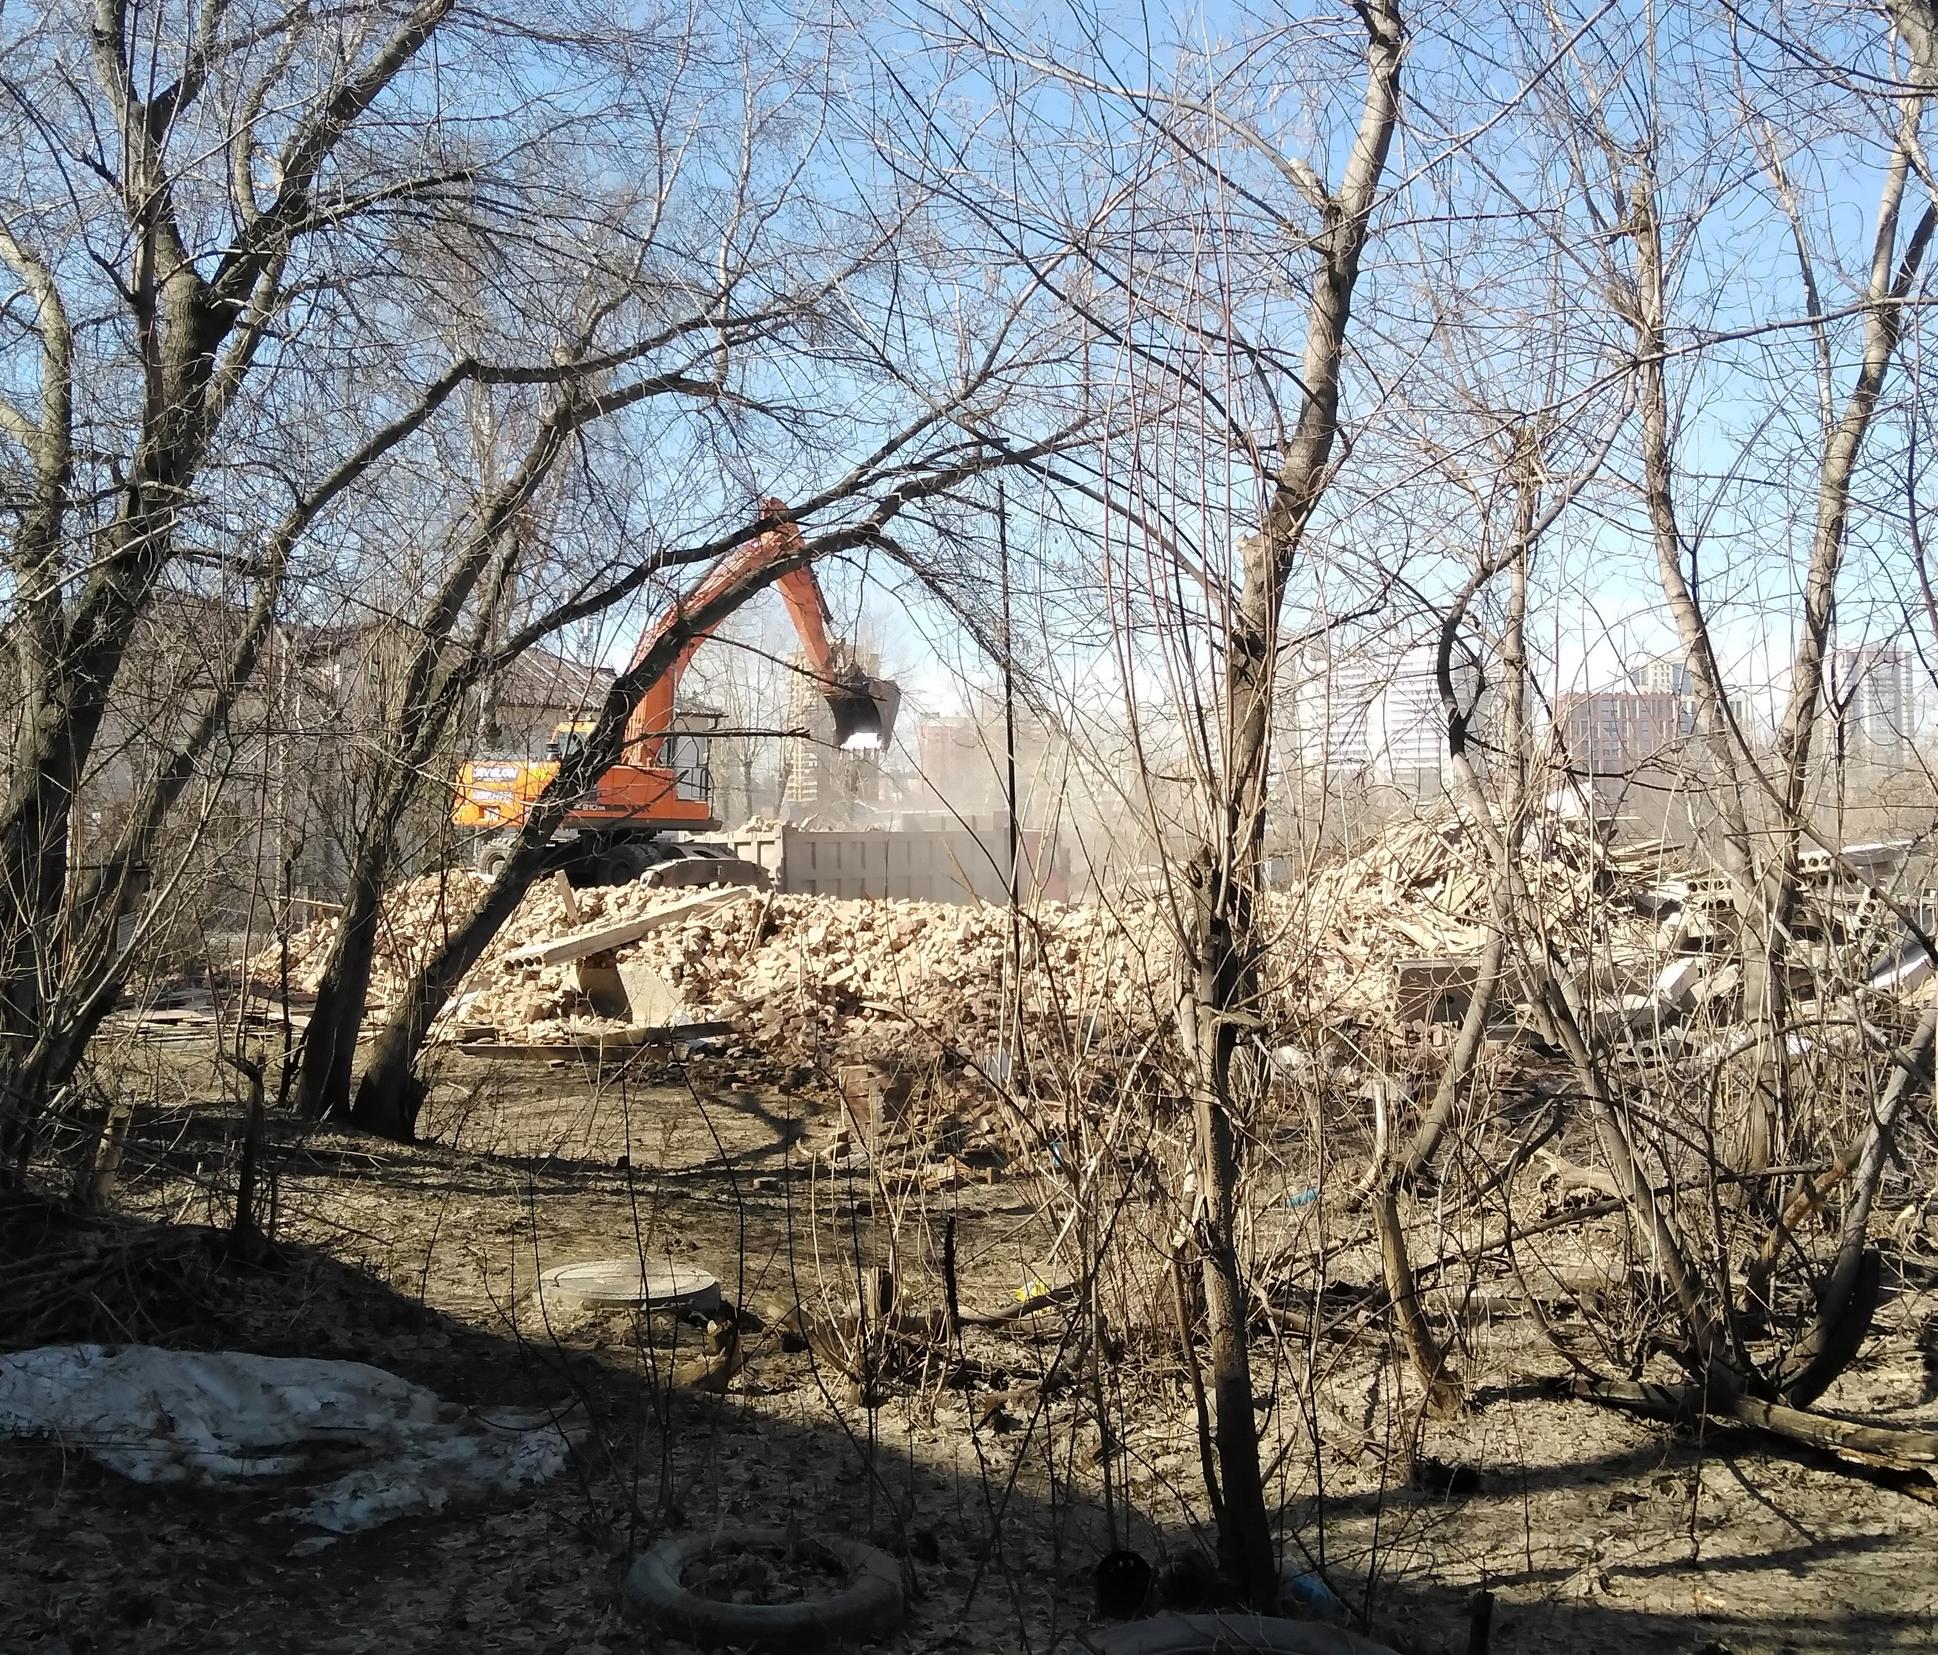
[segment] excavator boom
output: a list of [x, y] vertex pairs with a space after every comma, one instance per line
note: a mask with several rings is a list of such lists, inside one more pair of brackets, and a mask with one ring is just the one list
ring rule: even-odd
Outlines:
[[[783, 572], [775, 581], [812, 673], [835, 718], [836, 745], [848, 750], [888, 747], [899, 702], [899, 689], [889, 681], [872, 679], [843, 663], [830, 635], [831, 617], [812, 565], [802, 565]], [[799, 551], [803, 543], [798, 527], [787, 519], [785, 503], [772, 498], [763, 502], [763, 514], [781, 521], [719, 562], [690, 597], [673, 607], [656, 626], [643, 634], [628, 666], [636, 666], [693, 603], [700, 602], [727, 585]], [[626, 751], [630, 763], [651, 764], [658, 758], [665, 735], [671, 730], [678, 684], [691, 658], [710, 633], [700, 633], [684, 647], [670, 671], [647, 688], [628, 723]]]

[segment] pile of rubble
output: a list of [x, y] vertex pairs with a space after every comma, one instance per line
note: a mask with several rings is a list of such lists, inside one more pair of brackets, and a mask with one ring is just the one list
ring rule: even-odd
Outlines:
[[[459, 868], [406, 880], [387, 891], [374, 948], [371, 999], [373, 1009], [388, 1008], [416, 970], [475, 909], [488, 883], [482, 874]], [[307, 925], [257, 952], [247, 963], [249, 978], [262, 990], [275, 993], [284, 982], [295, 997], [315, 994], [340, 928], [338, 912], [326, 909]], [[549, 883], [532, 889], [502, 936], [508, 943], [564, 928], [569, 924], [563, 896]], [[595, 909], [602, 897], [626, 894], [616, 887], [612, 892], [573, 893]]]
[[[519, 1043], [572, 1044], [633, 1022], [728, 1020], [776, 1064], [877, 1061], [924, 1046], [974, 1052], [1002, 1044], [1018, 998], [1031, 1045], [1058, 1039], [1141, 1041], [1168, 1013], [1175, 946], [1171, 920], [1159, 897], [1129, 893], [1108, 904], [1036, 906], [1013, 927], [1007, 911], [989, 906], [843, 899], [737, 890], [696, 894], [639, 884], [572, 891], [548, 881], [534, 887], [447, 1009], [445, 1027]], [[1318, 870], [1297, 893], [1266, 897], [1260, 917], [1271, 940], [1264, 962], [1267, 995], [1371, 1019], [1392, 1015], [1396, 966], [1418, 956], [1470, 956], [1482, 946], [1489, 907], [1485, 856], [1449, 805], [1396, 821], [1355, 854]], [[1635, 882], [1585, 826], [1544, 817], [1523, 847], [1529, 885], [1554, 929], [1588, 946], [1608, 931], [1616, 887]], [[480, 876], [458, 871], [405, 881], [388, 894], [371, 983], [373, 1010], [387, 1007], [426, 955], [470, 913], [485, 887]], [[338, 923], [327, 914], [289, 940], [290, 986], [314, 992]], [[621, 973], [638, 999], [644, 977], [657, 979], [649, 1015], [611, 1004], [594, 973]], [[251, 962], [258, 981], [276, 981], [282, 956], [272, 947]]]
[[[1497, 813], [1482, 826], [1450, 802], [1440, 802], [1416, 815], [1397, 818], [1355, 853], [1317, 870], [1293, 896], [1287, 936], [1312, 952], [1304, 977], [1311, 1001], [1339, 1013], [1378, 1017], [1393, 1009], [1396, 975], [1407, 962], [1469, 959], [1479, 954], [1493, 925], [1492, 857], [1479, 835], [1501, 836], [1506, 826]], [[1637, 898], [1659, 871], [1661, 852], [1656, 846], [1614, 850], [1585, 821], [1543, 812], [1523, 828], [1518, 865], [1528, 898], [1562, 953], [1587, 958], [1626, 945], [1637, 927]]]
[[[643, 884], [568, 892], [561, 880], [535, 886], [445, 1012], [446, 1036], [561, 1046], [644, 1026], [723, 1023], [764, 1063], [781, 1068], [990, 1053], [1004, 1046], [1020, 1009], [1026, 1046], [1035, 1052], [1138, 1046], [1170, 1017], [1175, 942], [1168, 908], [1151, 894], [1084, 906], [1044, 904], [1015, 919], [1003, 908], [769, 893], [749, 889], [665, 890]], [[1357, 852], [1317, 869], [1298, 889], [1262, 899], [1266, 1016], [1396, 1025], [1457, 1016], [1460, 974], [1470, 974], [1492, 926], [1491, 857], [1476, 836], [1504, 831], [1498, 817], [1477, 827], [1449, 802], [1392, 822]], [[1659, 847], [1611, 849], [1587, 822], [1541, 813], [1523, 831], [1519, 862], [1529, 907], [1546, 941], [1591, 994], [1621, 1015], [1725, 989], [1732, 942], [1702, 922], [1707, 891], [1666, 878]], [[373, 1011], [387, 1007], [429, 951], [471, 912], [484, 887], [479, 876], [456, 872], [404, 882], [387, 899], [372, 983]], [[291, 987], [315, 990], [336, 928], [327, 914], [288, 942]], [[251, 962], [258, 982], [278, 981], [284, 956], [273, 946]], [[1880, 944], [1866, 925], [1860, 947], [1868, 958]]]
[[[601, 1008], [589, 974], [611, 968], [637, 988], [642, 970], [664, 983], [659, 1021], [732, 1021], [775, 1063], [874, 1061], [925, 1045], [975, 1052], [999, 1045], [1017, 993], [1011, 921], [1003, 909], [923, 902], [850, 900], [747, 890], [662, 890], [642, 884], [566, 892], [549, 883], [534, 887], [448, 1007], [444, 1022], [450, 1031], [527, 1044], [571, 1045], [636, 1020]], [[1021, 945], [1024, 1018], [1032, 1023], [1147, 1028], [1167, 1000], [1172, 947], [1166, 923], [1151, 903], [1132, 901], [1109, 909], [1045, 905], [1022, 916], [1015, 933]], [[456, 872], [406, 881], [387, 895], [372, 980], [372, 1011], [389, 1006], [429, 951], [471, 911], [485, 886], [477, 877]], [[289, 940], [289, 981], [293, 990], [315, 992], [338, 924], [327, 914]], [[279, 979], [282, 955], [273, 945], [250, 962], [253, 975], [266, 986]]]
[[[613, 950], [613, 964], [622, 972], [650, 971], [663, 980], [688, 1016], [727, 1020], [750, 1036], [768, 1060], [781, 1064], [873, 1061], [952, 1048], [973, 1053], [996, 1047], [1013, 1010], [1016, 979], [1009, 915], [997, 908], [904, 901], [877, 901], [729, 892], [712, 904], [682, 892], [659, 897], [655, 905], [670, 921]], [[1024, 1018], [1035, 1025], [1058, 1016], [1149, 1028], [1153, 1005], [1162, 1003], [1169, 956], [1155, 913], [1141, 909], [1126, 914], [1046, 905], [1020, 925]], [[455, 1017], [539, 1041], [572, 1037], [583, 962], [519, 960], [516, 954], [456, 1008]]]

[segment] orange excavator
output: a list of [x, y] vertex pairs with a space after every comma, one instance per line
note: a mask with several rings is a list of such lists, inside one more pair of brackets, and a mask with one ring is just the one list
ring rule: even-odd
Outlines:
[[[687, 877], [711, 883], [758, 877], [758, 870], [733, 858], [725, 846], [669, 837], [718, 830], [703, 731], [676, 728], [675, 707], [679, 679], [707, 634], [703, 632], [685, 644], [668, 671], [649, 685], [628, 720], [622, 757], [567, 812], [555, 834], [581, 850], [568, 869], [576, 883], [626, 884], [654, 870], [663, 878], [680, 862]], [[776, 578], [810, 671], [833, 714], [835, 744], [847, 750], [885, 749], [891, 738], [901, 694], [894, 682], [868, 677], [830, 637], [831, 615], [810, 564]], [[594, 726], [587, 721], [558, 724], [542, 761], [469, 759], [459, 770], [452, 821], [476, 836], [476, 865], [489, 875], [502, 866], [529, 808]], [[628, 666], [631, 671], [679, 621], [684, 608], [800, 549], [800, 530], [787, 521], [721, 560], [692, 595], [643, 634]], [[785, 515], [784, 503], [768, 499], [765, 514]]]

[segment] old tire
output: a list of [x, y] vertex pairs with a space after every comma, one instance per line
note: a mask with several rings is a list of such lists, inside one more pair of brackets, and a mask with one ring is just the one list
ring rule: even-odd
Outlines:
[[1388, 1647], [1328, 1625], [1248, 1614], [1172, 1614], [1082, 1636], [1080, 1646], [1099, 1655], [1369, 1655], [1394, 1655]]
[[660, 1630], [705, 1648], [734, 1647], [805, 1651], [839, 1639], [880, 1637], [896, 1629], [904, 1615], [901, 1567], [884, 1552], [860, 1542], [834, 1536], [815, 1540], [849, 1570], [848, 1584], [825, 1597], [772, 1605], [726, 1603], [703, 1597], [683, 1584], [687, 1569], [700, 1558], [725, 1549], [787, 1544], [799, 1538], [784, 1528], [726, 1525], [716, 1530], [665, 1540], [634, 1562], [625, 1579], [623, 1594], [627, 1612]]
[[514, 836], [506, 833], [488, 835], [480, 841], [474, 850], [474, 862], [479, 872], [489, 879], [495, 880], [509, 859], [514, 845]]
[[654, 859], [651, 851], [643, 846], [623, 841], [607, 845], [597, 860], [596, 884], [607, 886], [622, 886], [631, 884], [640, 879]]

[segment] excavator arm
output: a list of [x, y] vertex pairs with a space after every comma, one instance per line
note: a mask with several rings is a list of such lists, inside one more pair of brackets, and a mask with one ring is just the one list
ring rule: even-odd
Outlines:
[[[666, 744], [674, 725], [675, 697], [682, 674], [707, 634], [685, 639], [670, 668], [648, 686], [629, 719], [622, 761], [603, 776], [593, 794], [575, 804], [565, 826], [587, 836], [607, 883], [636, 878], [647, 862], [639, 841], [666, 830], [716, 827], [707, 798], [682, 795], [680, 777], [667, 765]], [[775, 576], [813, 674], [834, 715], [836, 743], [845, 747], [886, 747], [900, 702], [897, 686], [859, 673], [830, 638], [831, 619], [813, 570], [804, 563]], [[478, 856], [485, 869], [559, 771], [557, 752], [546, 761], [472, 760], [460, 768], [452, 819], [463, 828], [483, 830]], [[672, 607], [639, 641], [629, 671], [680, 627], [691, 608], [802, 552], [804, 542], [781, 502], [769, 500], [764, 510], [780, 524], [722, 559], [687, 598]], [[721, 872], [717, 860], [705, 869], [710, 879]]]
[[[836, 745], [846, 748], [886, 748], [891, 738], [900, 697], [898, 688], [888, 681], [872, 679], [841, 661], [830, 635], [831, 617], [811, 564], [788, 570], [775, 580], [814, 676], [834, 715]], [[711, 632], [695, 636], [680, 652], [668, 672], [648, 686], [627, 723], [625, 761], [642, 767], [657, 763], [666, 736], [672, 730], [678, 684], [693, 655]], [[688, 601], [701, 602], [726, 586], [800, 550], [803, 543], [798, 527], [789, 520], [751, 541], [716, 565]], [[680, 620], [687, 604], [674, 605], [639, 641], [629, 665], [636, 665]], [[785, 516], [786, 504], [771, 498], [762, 504], [766, 515]]]

